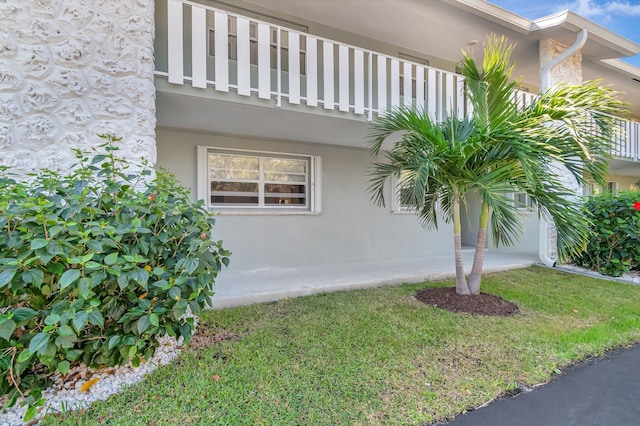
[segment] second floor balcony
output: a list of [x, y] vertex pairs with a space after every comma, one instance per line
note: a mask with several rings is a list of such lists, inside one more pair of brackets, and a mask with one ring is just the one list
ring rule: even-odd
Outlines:
[[[159, 1], [157, 7], [167, 8], [157, 15], [164, 21], [157, 23], [157, 27], [166, 29], [166, 42], [156, 47], [156, 77], [168, 83], [158, 89], [177, 91], [184, 87], [184, 94], [215, 98], [219, 102], [227, 102], [341, 118], [366, 123], [390, 108], [400, 106], [423, 108], [436, 120], [441, 120], [452, 111], [461, 116], [471, 113], [471, 106], [464, 97], [464, 78], [459, 74], [429, 66], [418, 58], [392, 56], [307, 33], [302, 30], [283, 26], [185, 0], [166, 0], [166, 6]], [[621, 131], [614, 141], [613, 154], [621, 159], [638, 161], [640, 154], [640, 123], [621, 119], [619, 123]], [[536, 95], [522, 90], [516, 94], [516, 101], [523, 106], [531, 102]]]

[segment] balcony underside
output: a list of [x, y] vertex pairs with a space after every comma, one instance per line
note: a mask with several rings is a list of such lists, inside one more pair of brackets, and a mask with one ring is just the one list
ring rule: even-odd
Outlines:
[[640, 167], [638, 161], [622, 159], [613, 157], [615, 158], [610, 162], [610, 173], [613, 175], [625, 176], [634, 177], [640, 178]]
[[157, 123], [159, 127], [182, 129], [192, 131], [245, 136], [259, 138], [339, 145], [364, 148], [369, 124], [364, 117], [331, 111], [301, 105], [293, 106], [286, 104], [281, 108], [276, 108], [274, 101], [238, 96], [233, 93], [227, 93], [221, 96], [210, 90], [195, 89], [188, 86], [177, 86], [169, 84], [163, 77], [156, 77], [157, 95]]

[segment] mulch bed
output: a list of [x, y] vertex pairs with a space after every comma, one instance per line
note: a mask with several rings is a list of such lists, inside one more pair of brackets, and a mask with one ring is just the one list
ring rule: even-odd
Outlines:
[[415, 298], [424, 304], [434, 306], [452, 312], [491, 316], [510, 316], [518, 313], [518, 308], [516, 304], [505, 300], [496, 296], [484, 293], [477, 295], [457, 295], [455, 287], [439, 287], [437, 288], [427, 288], [420, 291], [415, 294]]

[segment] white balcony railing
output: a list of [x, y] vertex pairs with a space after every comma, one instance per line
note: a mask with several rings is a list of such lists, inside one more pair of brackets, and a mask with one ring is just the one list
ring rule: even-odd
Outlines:
[[620, 131], [613, 137], [613, 155], [622, 158], [630, 160], [637, 161], [640, 159], [640, 122], [621, 119], [617, 120]]
[[[183, 84], [186, 80], [194, 87], [204, 89], [210, 87], [219, 92], [235, 91], [239, 96], [256, 96], [261, 99], [272, 99], [279, 108], [285, 101], [293, 105], [301, 104], [365, 116], [369, 119], [389, 108], [402, 105], [426, 108], [435, 120], [441, 120], [451, 109], [461, 116], [470, 112], [463, 95], [463, 77], [457, 74], [276, 25], [185, 0], [167, 0], [168, 14], [168, 83]], [[183, 25], [184, 17], [191, 15], [190, 25]], [[185, 42], [190, 43], [185, 50]]]
[[[464, 96], [464, 80], [461, 75], [347, 44], [185, 0], [167, 0], [168, 31], [167, 72], [155, 72], [167, 77], [169, 83], [182, 85], [188, 82], [195, 88], [225, 92], [236, 91], [236, 95], [274, 101], [275, 106], [307, 104], [307, 106], [353, 114], [370, 120], [392, 107], [403, 106], [425, 108], [433, 119], [440, 121], [452, 110], [460, 117], [472, 112], [472, 108]], [[640, 123], [620, 119], [620, 126], [622, 130], [614, 139], [614, 156], [638, 161], [640, 154]], [[523, 108], [535, 99], [536, 94], [520, 91], [515, 94], [515, 101]]]

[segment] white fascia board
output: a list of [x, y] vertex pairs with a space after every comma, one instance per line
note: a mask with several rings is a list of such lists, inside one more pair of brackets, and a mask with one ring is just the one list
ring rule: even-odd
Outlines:
[[562, 28], [574, 32], [586, 29], [589, 33], [589, 38], [593, 40], [596, 39], [602, 45], [612, 49], [615, 53], [621, 57], [631, 56], [640, 53], [640, 45], [625, 38], [599, 25], [568, 10], [563, 12], [558, 13], [532, 21], [532, 32], [537, 31], [546, 32], [544, 30]]
[[623, 61], [619, 59], [604, 59], [599, 61], [605, 65], [605, 66], [618, 72], [624, 73], [635, 79], [640, 79], [640, 68]]
[[488, 2], [484, 0], [441, 0], [446, 3], [474, 14], [522, 34], [531, 35], [537, 34], [540, 39], [545, 38], [547, 33], [561, 29], [575, 33], [585, 28], [589, 33], [589, 39], [612, 50], [612, 56], [622, 57], [631, 56], [640, 53], [640, 44], [635, 43], [568, 10], [532, 21]]

